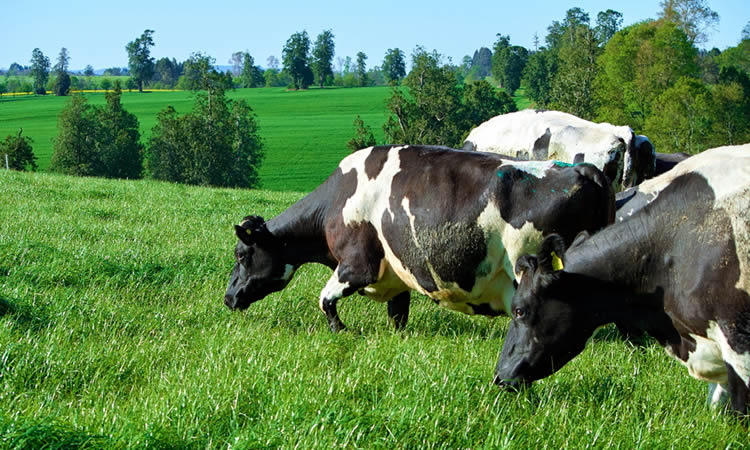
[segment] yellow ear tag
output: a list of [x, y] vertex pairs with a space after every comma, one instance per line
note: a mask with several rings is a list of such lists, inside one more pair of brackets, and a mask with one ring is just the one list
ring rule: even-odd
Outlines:
[[246, 233], [249, 235], [253, 234], [251, 233], [253, 232], [249, 229], [246, 229]]
[[564, 269], [564, 265], [560, 257], [553, 251], [551, 254], [552, 260], [552, 266], [553, 270], [558, 271]]

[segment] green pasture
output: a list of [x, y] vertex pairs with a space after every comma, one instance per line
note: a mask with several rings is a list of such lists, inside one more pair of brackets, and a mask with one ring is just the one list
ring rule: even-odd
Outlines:
[[[0, 448], [426, 448], [746, 448], [750, 443], [746, 427], [730, 416], [707, 408], [705, 384], [689, 377], [683, 367], [652, 342], [640, 347], [622, 341], [611, 327], [599, 331], [583, 354], [556, 374], [520, 394], [501, 391], [490, 383], [509, 319], [472, 317], [439, 308], [422, 296], [413, 297], [410, 321], [404, 332], [395, 332], [387, 325], [386, 306], [357, 295], [339, 302], [339, 312], [351, 331], [332, 335], [316, 300], [331, 271], [315, 264], [301, 269], [286, 289], [252, 305], [246, 312], [230, 312], [221, 302], [233, 260], [232, 224], [251, 211], [271, 218], [301, 197], [302, 193], [201, 188], [150, 181], [108, 180], [0, 171]], [[288, 93], [269, 91], [254, 97], [259, 113]], [[127, 98], [132, 111], [151, 110], [147, 95]], [[278, 117], [263, 123], [267, 130], [291, 124]], [[315, 91], [295, 97], [312, 101], [303, 111], [315, 110]], [[292, 130], [304, 136], [315, 126], [302, 124]], [[381, 95], [376, 88], [357, 95]], [[35, 99], [48, 103], [52, 113], [55, 99]], [[278, 156], [274, 171], [286, 167]], [[309, 121], [325, 120], [310, 113]]]
[[[281, 88], [239, 89], [228, 93], [230, 98], [244, 98], [254, 110], [266, 145], [266, 157], [260, 172], [263, 187], [271, 190], [310, 191], [330, 174], [343, 156], [349, 153], [345, 143], [354, 135], [353, 121], [358, 114], [371, 126], [378, 140], [383, 141], [382, 125], [387, 117], [385, 101], [391, 92], [387, 86], [351, 89], [313, 89], [296, 92]], [[0, 97], [0, 138], [17, 133], [21, 127], [24, 135], [32, 138], [34, 151], [41, 171], [48, 167], [52, 152], [52, 139], [57, 135], [57, 117], [68, 98], [49, 96]], [[155, 123], [158, 112], [172, 104], [180, 113], [189, 111], [192, 106], [193, 94], [185, 91], [136, 93], [124, 91], [122, 98], [123, 107], [139, 118], [142, 138], [146, 142]], [[105, 104], [104, 92], [86, 94], [91, 104]]]

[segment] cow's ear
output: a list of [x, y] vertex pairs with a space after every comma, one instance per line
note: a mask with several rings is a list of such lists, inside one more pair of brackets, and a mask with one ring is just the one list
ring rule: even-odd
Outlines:
[[588, 231], [584, 230], [578, 233], [574, 239], [574, 240], [570, 247], [572, 248], [581, 244], [590, 237], [590, 235]]
[[234, 225], [235, 232], [239, 240], [249, 246], [253, 244], [252, 230], [243, 227], [239, 225]]
[[543, 272], [552, 272], [564, 269], [565, 253], [565, 243], [561, 236], [555, 234], [551, 234], [546, 237], [542, 244], [540, 252], [538, 256], [539, 262], [539, 266]]
[[528, 272], [533, 274], [537, 268], [538, 264], [537, 256], [525, 254], [520, 257], [516, 262], [514, 270], [516, 275], [517, 275], [518, 279], [522, 278], [525, 273]]
[[263, 239], [266, 235], [270, 234], [263, 218], [258, 216], [246, 216], [240, 224], [235, 226], [235, 233], [240, 240], [247, 245], [251, 245], [256, 242]]

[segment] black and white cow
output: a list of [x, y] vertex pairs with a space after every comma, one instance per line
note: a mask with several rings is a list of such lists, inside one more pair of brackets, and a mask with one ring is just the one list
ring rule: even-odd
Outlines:
[[604, 175], [589, 163], [575, 166], [554, 162], [511, 161], [495, 155], [436, 147], [381, 147], [362, 149], [344, 158], [331, 176], [314, 191], [268, 222], [253, 215], [234, 228], [239, 241], [235, 248], [236, 261], [225, 297], [225, 304], [232, 309], [245, 309], [252, 303], [284, 288], [302, 263], [319, 262], [335, 270], [319, 296], [320, 306], [334, 332], [344, 328], [335, 308], [338, 300], [359, 291], [378, 301], [389, 301], [388, 312], [397, 327], [405, 325], [408, 315], [410, 289], [427, 295], [442, 306], [469, 314], [503, 315], [514, 291], [513, 263], [521, 254], [537, 249], [545, 234], [558, 233], [569, 243], [580, 230], [597, 230], [614, 220], [614, 194]]
[[615, 191], [637, 185], [654, 174], [655, 155], [653, 146], [646, 136], [636, 135], [629, 126], [615, 126], [608, 123], [594, 123], [570, 114], [558, 111], [542, 111], [529, 109], [497, 116], [481, 124], [472, 130], [464, 142], [464, 149], [495, 153], [522, 159], [541, 160], [552, 159], [570, 163], [590, 162], [604, 172], [612, 182]]
[[717, 384], [711, 391], [712, 403], [728, 392], [733, 410], [746, 415], [750, 369], [750, 149], [749, 145], [717, 148], [689, 158], [661, 176], [641, 184], [638, 189], [647, 199], [646, 204], [628, 217], [591, 236], [580, 235], [566, 252], [563, 240], [553, 235], [546, 238], [538, 256], [523, 255], [517, 262], [516, 271], [520, 276], [520, 284], [510, 306], [512, 320], [495, 374], [497, 383], [513, 386], [543, 378], [558, 370], [581, 351], [597, 327], [615, 321], [649, 333], [673, 356], [683, 363], [693, 377]]

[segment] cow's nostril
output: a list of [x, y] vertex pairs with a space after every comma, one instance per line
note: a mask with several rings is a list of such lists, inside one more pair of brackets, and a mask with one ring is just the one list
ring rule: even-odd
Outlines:
[[231, 296], [227, 295], [225, 295], [224, 300], [225, 305], [230, 308], [234, 309], [234, 304], [233, 299]]

